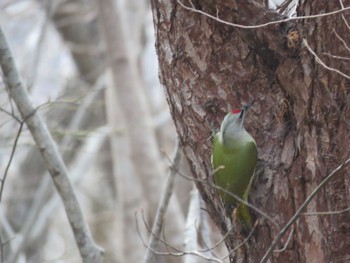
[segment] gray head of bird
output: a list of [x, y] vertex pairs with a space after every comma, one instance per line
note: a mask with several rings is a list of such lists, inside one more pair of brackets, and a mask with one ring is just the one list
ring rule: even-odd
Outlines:
[[245, 105], [240, 109], [234, 109], [229, 112], [225, 117], [221, 125], [220, 131], [222, 138], [223, 142], [226, 139], [239, 139], [246, 132], [243, 125], [247, 113], [252, 103], [249, 104]]

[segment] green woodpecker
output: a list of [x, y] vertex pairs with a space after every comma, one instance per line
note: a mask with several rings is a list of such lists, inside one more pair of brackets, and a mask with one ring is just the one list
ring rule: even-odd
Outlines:
[[[245, 129], [243, 125], [246, 114], [251, 104], [244, 106], [240, 109], [233, 110], [226, 115], [221, 125], [220, 131], [214, 135], [212, 154], [212, 159], [214, 171], [214, 180], [216, 185], [246, 201], [247, 201], [249, 192], [254, 173], [258, 155], [256, 143], [254, 139]], [[245, 226], [252, 227], [252, 219], [248, 207], [238, 201], [231, 195], [219, 189], [219, 193], [225, 206], [226, 211], [241, 223]]]

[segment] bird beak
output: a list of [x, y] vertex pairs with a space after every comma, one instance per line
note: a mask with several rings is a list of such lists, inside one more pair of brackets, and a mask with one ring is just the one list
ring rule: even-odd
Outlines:
[[253, 104], [255, 100], [253, 100], [247, 104], [243, 105], [243, 107], [241, 109], [241, 113], [239, 117], [239, 119], [245, 120], [244, 119], [244, 118], [246, 114], [250, 108]]
[[252, 101], [242, 107], [245, 107], [247, 111], [253, 104], [254, 104], [255, 100], [254, 98]]

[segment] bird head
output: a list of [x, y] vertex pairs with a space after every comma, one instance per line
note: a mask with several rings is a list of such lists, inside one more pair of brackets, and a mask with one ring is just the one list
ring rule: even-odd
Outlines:
[[243, 125], [245, 117], [252, 103], [250, 103], [245, 105], [240, 109], [234, 109], [229, 112], [225, 117], [221, 125], [221, 129], [220, 130], [221, 134], [223, 137], [223, 139], [228, 136], [230, 138], [238, 136], [240, 132], [244, 130], [244, 126]]

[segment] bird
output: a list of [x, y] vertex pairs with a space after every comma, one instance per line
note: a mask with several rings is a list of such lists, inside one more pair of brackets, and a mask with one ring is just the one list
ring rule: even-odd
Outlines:
[[247, 202], [251, 184], [253, 180], [258, 156], [257, 144], [253, 137], [248, 133], [244, 127], [244, 121], [247, 113], [252, 103], [244, 105], [241, 109], [232, 109], [223, 119], [220, 129], [214, 136], [212, 148], [212, 159], [214, 183], [218, 186], [218, 192], [223, 202], [226, 212], [232, 219], [241, 224], [246, 228], [252, 228], [252, 219], [248, 207], [233, 196], [234, 195]]

